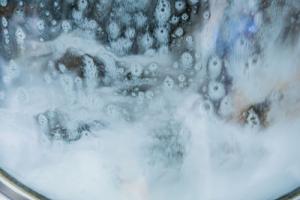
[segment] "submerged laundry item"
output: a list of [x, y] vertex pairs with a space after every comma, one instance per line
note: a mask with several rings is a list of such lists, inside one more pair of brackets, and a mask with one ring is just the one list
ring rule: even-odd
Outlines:
[[292, 0], [264, 1], [260, 0], [243, 1], [239, 0], [131, 0], [5, 1], [0, 2], [0, 166], [30, 188], [51, 199], [165, 200], [226, 199], [273, 199], [299, 186], [300, 182], [300, 167], [298, 142], [300, 138], [299, 111], [300, 70], [299, 59], [300, 3]]

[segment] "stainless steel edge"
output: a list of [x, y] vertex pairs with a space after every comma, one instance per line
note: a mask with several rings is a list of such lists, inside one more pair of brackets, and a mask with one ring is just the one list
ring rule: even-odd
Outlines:
[[6, 198], [10, 200], [51, 200], [26, 186], [8, 173], [4, 170], [0, 168], [0, 192], [4, 198], [5, 199]]

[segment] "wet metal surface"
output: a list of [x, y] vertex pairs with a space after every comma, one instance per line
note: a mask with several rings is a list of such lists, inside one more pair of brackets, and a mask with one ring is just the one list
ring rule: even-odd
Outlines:
[[5, 200], [49, 200], [49, 199], [38, 193], [34, 191], [18, 181], [18, 180], [9, 175], [8, 173], [0, 168], [0, 200], [4, 199]]

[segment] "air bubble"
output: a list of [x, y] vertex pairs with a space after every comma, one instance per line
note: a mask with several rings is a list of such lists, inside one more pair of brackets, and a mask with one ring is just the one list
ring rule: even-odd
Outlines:
[[146, 33], [142, 36], [141, 41], [141, 45], [142, 49], [146, 50], [152, 47], [154, 40], [152, 36], [148, 33]]
[[211, 80], [213, 80], [217, 79], [220, 75], [222, 71], [222, 62], [220, 58], [216, 56], [213, 56], [213, 57], [209, 59], [208, 66], [208, 73]]
[[199, 100], [199, 102], [197, 103], [196, 112], [197, 110], [198, 114], [203, 115], [210, 115], [214, 114], [214, 107], [212, 102], [208, 100]]
[[174, 33], [176, 37], [180, 37], [183, 36], [184, 32], [183, 28], [180, 27], [176, 28], [176, 29]]
[[73, 10], [72, 15], [73, 19], [77, 21], [83, 20], [82, 19], [82, 12], [75, 10]]
[[185, 13], [181, 15], [181, 19], [184, 21], [187, 21], [189, 19], [189, 15], [186, 13]]
[[153, 91], [149, 90], [148, 91], [147, 90], [145, 95], [147, 99], [151, 99], [155, 96], [154, 95]]
[[167, 44], [169, 40], [169, 33], [167, 29], [167, 28], [162, 27], [158, 27], [155, 31], [155, 37], [159, 43], [163, 44]]
[[229, 96], [225, 96], [222, 100], [220, 104], [219, 110], [219, 114], [223, 117], [227, 118], [232, 116], [234, 109], [233, 101], [231, 97]]
[[70, 31], [72, 28], [70, 22], [66, 20], [62, 21], [61, 27], [62, 25], [62, 30], [66, 33]]
[[163, 25], [166, 24], [169, 19], [171, 15], [171, 7], [169, 1], [165, 0], [158, 0], [155, 11], [155, 15], [156, 21], [157, 21], [159, 25]]
[[188, 49], [192, 50], [194, 46], [194, 40], [192, 36], [191, 35], [187, 35], [189, 36], [186, 36], [185, 41]]
[[86, 0], [78, 0], [77, 5], [79, 10], [81, 11], [87, 8], [88, 4], [88, 1]]
[[210, 17], [210, 11], [207, 10], [203, 12], [203, 18], [204, 20], [208, 20]]
[[197, 62], [194, 67], [194, 68], [196, 71], [200, 71], [203, 67], [202, 63], [198, 62]]
[[208, 88], [208, 94], [211, 99], [215, 101], [219, 100], [225, 96], [225, 89], [223, 84], [219, 82], [218, 82], [213, 81], [209, 83]]
[[10, 42], [9, 37], [8, 30], [7, 29], [3, 29], [4, 40], [5, 44], [9, 44], [9, 40]]
[[180, 60], [181, 64], [184, 68], [191, 68], [193, 66], [194, 60], [193, 55], [192, 57], [191, 53], [187, 52], [184, 52], [181, 56]]
[[8, 22], [6, 18], [4, 17], [2, 17], [1, 22], [2, 22], [2, 26], [5, 28], [7, 28], [8, 24]]
[[7, 0], [0, 0], [0, 4], [2, 7], [6, 7], [7, 5]]
[[54, 26], [58, 23], [57, 22], [56, 20], [52, 20], [51, 23], [52, 26]]
[[170, 23], [174, 25], [176, 25], [179, 21], [179, 17], [174, 15], [173, 15], [170, 20]]
[[53, 7], [58, 7], [59, 5], [60, 4], [56, 1], [54, 1], [53, 5], [55, 6]]
[[159, 65], [156, 63], [151, 63], [149, 66], [149, 70], [152, 72], [154, 72], [158, 69]]
[[37, 27], [39, 31], [43, 31], [45, 28], [45, 24], [43, 20], [38, 20], [37, 23]]
[[169, 76], [167, 76], [164, 81], [164, 84], [165, 88], [171, 89], [175, 86], [173, 85], [175, 84], [173, 79]]
[[15, 34], [17, 43], [20, 44], [22, 44], [24, 41], [26, 37], [26, 35], [22, 28], [20, 27], [19, 26], [16, 30]]
[[143, 69], [143, 67], [139, 64], [135, 63], [131, 65], [131, 69], [130, 70], [132, 74], [132, 75], [137, 77], [142, 75]]
[[175, 8], [177, 12], [181, 12], [185, 10], [186, 6], [186, 5], [185, 1], [181, 0], [177, 0], [175, 3]]
[[48, 17], [50, 16], [50, 12], [46, 10], [45, 12], [45, 16]]
[[180, 74], [178, 77], [178, 79], [180, 82], [184, 82], [186, 80], [186, 76], [184, 74]]

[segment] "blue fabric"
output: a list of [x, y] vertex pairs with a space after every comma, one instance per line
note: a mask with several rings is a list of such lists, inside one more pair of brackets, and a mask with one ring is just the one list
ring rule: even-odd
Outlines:
[[[258, 28], [256, 24], [255, 23], [253, 16], [249, 15], [248, 16], [244, 15], [238, 18], [234, 18], [230, 19], [224, 23], [224, 24], [220, 29], [217, 36], [215, 49], [217, 53], [218, 56], [222, 57], [228, 55], [230, 55], [235, 44], [238, 39], [242, 36], [243, 36], [247, 39], [252, 39], [258, 30]], [[224, 34], [226, 31], [226, 35]], [[241, 29], [239, 28], [242, 27]]]

